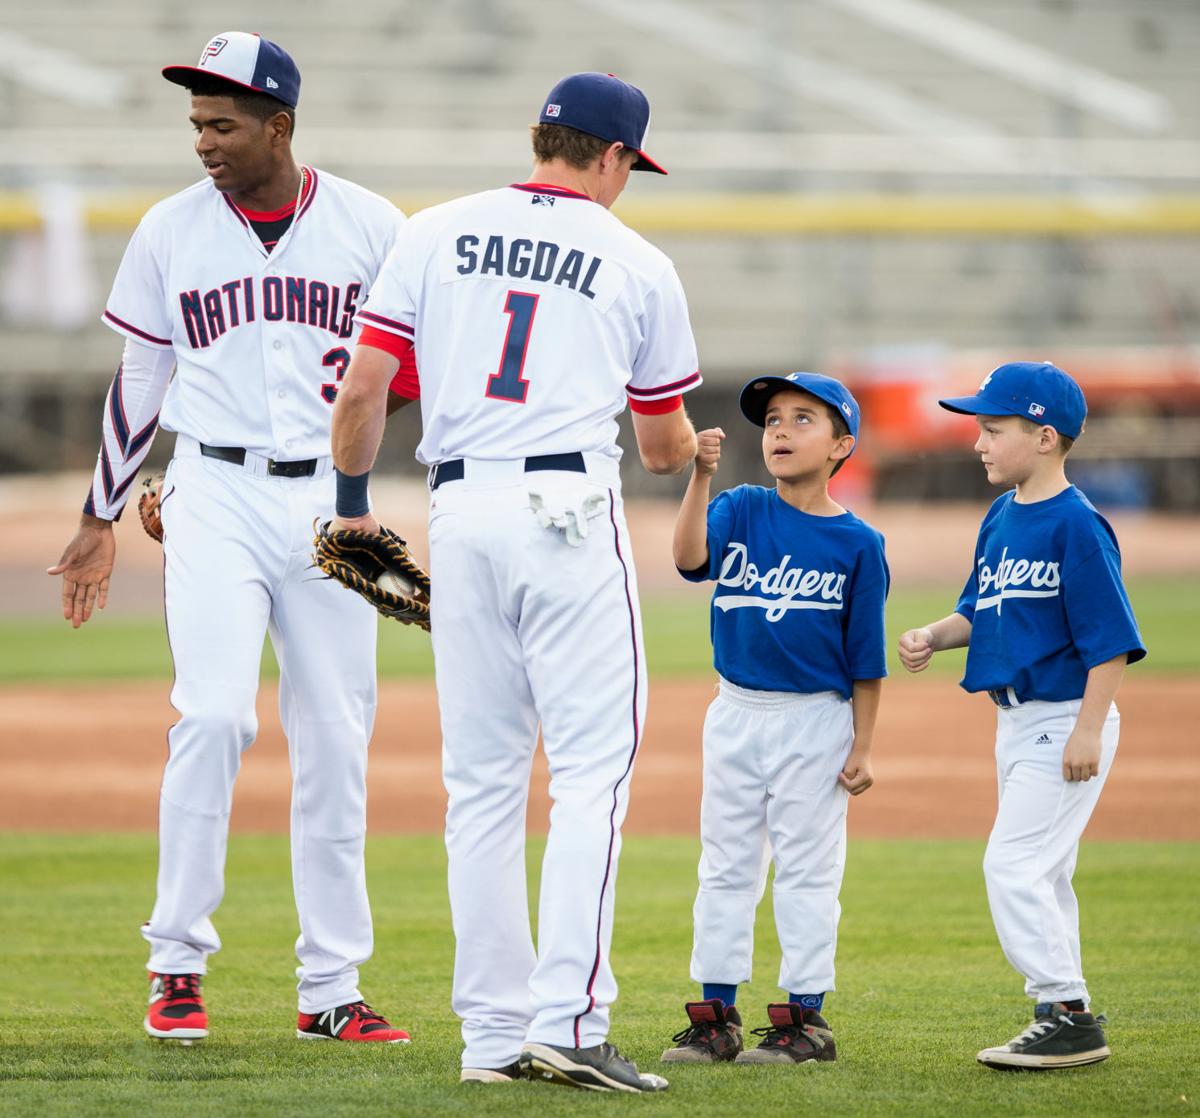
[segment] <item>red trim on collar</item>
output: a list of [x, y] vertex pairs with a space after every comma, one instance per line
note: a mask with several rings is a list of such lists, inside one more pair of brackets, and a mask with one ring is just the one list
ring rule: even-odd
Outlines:
[[298, 200], [294, 199], [286, 205], [274, 211], [256, 211], [241, 207], [231, 201], [228, 195], [221, 194], [225, 201], [238, 216], [254, 222], [268, 222], [281, 220], [295, 212], [298, 217], [305, 212], [310, 205], [315, 195], [317, 183], [317, 174], [311, 167], [305, 166], [303, 188]]
[[270, 222], [280, 220], [294, 213], [297, 204], [294, 200], [286, 205], [274, 211], [256, 211], [238, 206], [239, 211], [249, 220], [256, 222]]
[[535, 183], [512, 183], [511, 188], [531, 193], [544, 194], [593, 201], [590, 197], [583, 193], [555, 185]]

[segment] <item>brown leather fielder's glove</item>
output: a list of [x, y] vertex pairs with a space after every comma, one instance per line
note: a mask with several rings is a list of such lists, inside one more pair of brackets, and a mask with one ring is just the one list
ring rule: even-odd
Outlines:
[[373, 605], [381, 615], [430, 631], [430, 579], [426, 571], [412, 558], [405, 541], [389, 529], [381, 527], [379, 534], [356, 530], [334, 530], [330, 522], [315, 525], [314, 563], [325, 575], [357, 593]]
[[160, 509], [165, 476], [163, 472], [158, 472], [145, 478], [142, 484], [144, 491], [139, 498], [137, 506], [142, 525], [147, 534], [156, 542], [163, 543], [164, 533]]

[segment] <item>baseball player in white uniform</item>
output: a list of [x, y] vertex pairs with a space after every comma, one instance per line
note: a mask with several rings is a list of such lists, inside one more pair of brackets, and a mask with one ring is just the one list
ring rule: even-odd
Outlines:
[[[415, 346], [417, 370], [406, 391], [420, 397], [424, 430], [416, 458], [429, 467], [433, 647], [444, 741], [450, 896], [457, 947], [452, 1005], [463, 1021], [463, 1080], [505, 1082], [524, 1074], [597, 1090], [653, 1091], [667, 1086], [660, 1077], [641, 1074], [606, 1041], [616, 984], [608, 961], [620, 832], [646, 709], [646, 675], [635, 576], [622, 509], [615, 418], [629, 400], [639, 452], [651, 473], [677, 473], [695, 456], [695, 435], [680, 396], [701, 382], [683, 291], [670, 260], [608, 212], [633, 169], [662, 171], [641, 149], [650, 109], [642, 92], [609, 74], [575, 74], [551, 90], [534, 131], [535, 166], [530, 181], [478, 194], [420, 212], [404, 228], [360, 316], [365, 326], [333, 418], [340, 524], [376, 529], [366, 501], [367, 479], [383, 429], [384, 401], [399, 361]], [[530, 935], [524, 859], [528, 780], [539, 724], [550, 769], [553, 807], [541, 883], [537, 950]]]
[[290, 146], [301, 77], [292, 59], [278, 45], [254, 35], [231, 31], [211, 39], [196, 66], [167, 67], [163, 77], [192, 91], [190, 118], [208, 178], [150, 208], [125, 251], [103, 318], [126, 342], [107, 400], [99, 459], [78, 532], [50, 574], [63, 574], [63, 613], [78, 628], [104, 600], [115, 556], [114, 527], [158, 426], [177, 435], [163, 488], [166, 620], [176, 675], [170, 698], [180, 717], [168, 734], [169, 754], [161, 790], [157, 900], [143, 933], [150, 945], [151, 997], [144, 1028], [154, 1037], [192, 1042], [208, 1034], [200, 980], [220, 942], [210, 918], [220, 902], [233, 786], [243, 752], [256, 738], [255, 704], [264, 634], [269, 633], [280, 663], [280, 713], [293, 766], [292, 859], [298, 918], [299, 1036], [399, 1043], [409, 1038], [363, 1003], [357, 969], [372, 953], [372, 926], [364, 874], [366, 752], [375, 710], [375, 613], [335, 583], [314, 578], [309, 561], [313, 519], [330, 515], [335, 497], [328, 436], [333, 402], [357, 337], [356, 312], [375, 280], [403, 219], [389, 202], [355, 185], [294, 162]]

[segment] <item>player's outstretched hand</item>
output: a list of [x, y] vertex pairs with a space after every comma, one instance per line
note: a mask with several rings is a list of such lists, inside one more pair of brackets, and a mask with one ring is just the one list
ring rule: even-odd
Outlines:
[[697, 432], [697, 454], [695, 460], [696, 473], [701, 476], [711, 476], [717, 472], [721, 450], [721, 442], [726, 436], [722, 428], [713, 428]]
[[331, 531], [348, 530], [360, 531], [373, 534], [381, 534], [381, 525], [372, 512], [359, 517], [349, 518], [335, 517], [330, 526]]
[[869, 789], [873, 784], [874, 780], [869, 757], [858, 754], [853, 747], [838, 778], [838, 783], [849, 792], [851, 796], [856, 796]]
[[907, 631], [901, 635], [898, 645], [898, 652], [902, 665], [911, 673], [920, 672], [926, 668], [934, 652], [932, 631], [927, 628], [915, 628]]
[[1101, 736], [1097, 733], [1082, 732], [1076, 729], [1069, 737], [1063, 752], [1063, 778], [1068, 782], [1086, 781], [1098, 775], [1101, 756]]
[[76, 534], [68, 544], [57, 564], [47, 569], [48, 576], [63, 576], [62, 599], [63, 616], [76, 630], [91, 617], [94, 608], [104, 609], [106, 603], [110, 577], [115, 562], [116, 544], [111, 522], [85, 516]]

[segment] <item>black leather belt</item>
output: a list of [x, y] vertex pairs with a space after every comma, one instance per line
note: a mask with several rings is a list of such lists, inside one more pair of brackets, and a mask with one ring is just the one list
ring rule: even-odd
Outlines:
[[1009, 709], [1021, 704], [1022, 700], [1018, 699], [1014, 704], [1009, 694], [1009, 687], [1004, 689], [988, 690], [987, 694], [996, 706], [1005, 709]]
[[[549, 471], [561, 471], [587, 473], [586, 464], [582, 452], [544, 455], [527, 457], [524, 461], [524, 472]], [[465, 474], [465, 464], [463, 459], [446, 460], [434, 466], [431, 473], [430, 488], [435, 491], [442, 483], [464, 479]]]
[[[268, 459], [267, 470], [268, 475], [293, 478], [302, 477], [310, 477], [315, 474], [319, 459], [309, 459], [283, 462]], [[203, 456], [213, 458], [240, 466], [244, 465], [247, 451], [240, 447], [220, 447], [210, 446], [200, 443], [200, 451]]]

